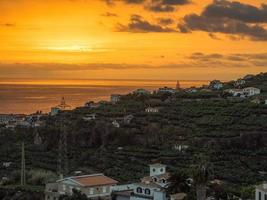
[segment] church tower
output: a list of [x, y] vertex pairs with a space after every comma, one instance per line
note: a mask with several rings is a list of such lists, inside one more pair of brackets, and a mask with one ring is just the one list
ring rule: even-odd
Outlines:
[[176, 90], [180, 90], [181, 89], [180, 84], [179, 80], [178, 82], [177, 80], [176, 86]]

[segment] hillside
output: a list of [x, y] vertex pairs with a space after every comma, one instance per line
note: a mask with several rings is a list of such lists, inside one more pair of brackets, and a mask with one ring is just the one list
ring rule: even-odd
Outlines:
[[[194, 94], [179, 93], [175, 95], [166, 94], [160, 95], [136, 95], [130, 94], [123, 97], [118, 104], [103, 103], [97, 108], [78, 108], [72, 111], [63, 112], [55, 116], [47, 116], [46, 125], [37, 129], [30, 129], [18, 128], [13, 131], [2, 129], [0, 136], [0, 153], [1, 161], [13, 162], [9, 168], [0, 167], [0, 175], [14, 178], [14, 171], [20, 168], [20, 142], [23, 138], [26, 142], [26, 169], [41, 169], [56, 172], [57, 165], [59, 133], [62, 132], [61, 126], [63, 120], [65, 125], [64, 133], [67, 134], [68, 168], [69, 174], [81, 169], [84, 173], [101, 172], [122, 182], [129, 182], [136, 181], [148, 173], [147, 165], [152, 162], [162, 162], [168, 165], [171, 171], [186, 170], [194, 163], [194, 156], [201, 153], [208, 157], [214, 168], [214, 178], [224, 181], [239, 195], [242, 187], [252, 186], [259, 182], [267, 179], [265, 171], [267, 167], [267, 105], [254, 104], [247, 100], [230, 100], [226, 98], [221, 98], [219, 91], [208, 93], [202, 92]], [[253, 86], [261, 88], [264, 95], [266, 90], [267, 78], [266, 74], [256, 76], [247, 82], [245, 86]], [[146, 113], [144, 109], [150, 106], [160, 108], [158, 113]], [[95, 120], [85, 121], [83, 117], [93, 113], [97, 115]], [[133, 119], [128, 123], [123, 122], [123, 117], [133, 114]], [[41, 144], [33, 144], [37, 134], [41, 139]], [[115, 119], [120, 123], [120, 127], [116, 128], [111, 124]], [[179, 151], [179, 144], [183, 149]]]

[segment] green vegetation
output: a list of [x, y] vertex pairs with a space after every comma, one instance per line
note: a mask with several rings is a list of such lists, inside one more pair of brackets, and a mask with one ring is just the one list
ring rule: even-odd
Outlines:
[[[175, 95], [127, 95], [117, 104], [103, 104], [97, 108], [78, 108], [69, 112], [63, 112], [53, 117], [47, 117], [45, 126], [35, 130], [18, 128], [13, 131], [1, 128], [0, 137], [0, 153], [1, 161], [8, 161], [13, 162], [9, 168], [0, 167], [0, 176], [8, 176], [11, 185], [19, 182], [15, 177], [13, 172], [20, 169], [20, 142], [22, 138], [26, 143], [26, 158], [27, 180], [29, 184], [44, 186], [45, 182], [50, 181], [47, 177], [55, 177], [57, 167], [58, 145], [61, 121], [65, 121], [67, 125], [66, 129], [67, 137], [69, 175], [78, 169], [86, 173], [101, 172], [122, 182], [136, 181], [148, 173], [148, 163], [160, 161], [167, 164], [172, 172], [188, 170], [193, 165], [200, 164], [192, 158], [200, 153], [208, 158], [213, 168], [213, 178], [220, 180], [225, 184], [216, 187], [219, 196], [224, 196], [226, 192], [246, 197], [253, 195], [253, 185], [267, 178], [262, 172], [267, 168], [267, 133], [267, 106], [250, 103], [249, 101], [238, 101], [222, 98], [219, 92], [202, 92], [194, 94], [187, 94], [182, 92]], [[133, 120], [129, 124], [121, 122], [121, 128], [115, 128], [112, 124], [113, 119], [120, 119], [128, 115], [134, 115]], [[160, 107], [160, 112], [152, 114], [143, 112], [147, 106]], [[88, 122], [83, 120], [84, 115], [93, 113], [97, 114], [97, 119]], [[42, 144], [34, 145], [34, 139], [37, 132], [42, 140]], [[177, 150], [177, 145], [185, 145], [189, 147], [181, 151]], [[265, 86], [260, 82], [255, 82], [255, 86], [260, 86], [265, 91]]]

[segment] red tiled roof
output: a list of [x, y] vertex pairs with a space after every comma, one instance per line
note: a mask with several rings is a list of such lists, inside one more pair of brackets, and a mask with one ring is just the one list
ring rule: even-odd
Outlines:
[[103, 175], [104, 174], [97, 174], [95, 175], [81, 176], [77, 177], [73, 177], [72, 179], [86, 187], [88, 186], [92, 186], [109, 185], [113, 185], [118, 183], [117, 181], [113, 179]]

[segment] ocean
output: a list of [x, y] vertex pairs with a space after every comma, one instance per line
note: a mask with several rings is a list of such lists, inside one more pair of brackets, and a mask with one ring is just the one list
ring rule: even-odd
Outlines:
[[[99, 80], [0, 80], [0, 113], [28, 114], [36, 112], [38, 110], [45, 112], [49, 112], [52, 107], [58, 105], [62, 97], [65, 97], [66, 103], [72, 106], [72, 108], [78, 107], [84, 105], [85, 102], [92, 101], [109, 100], [110, 94], [126, 94], [136, 89], [141, 88], [147, 89], [153, 91], [160, 87], [168, 86], [169, 87], [176, 87], [176, 81], [172, 80]], [[200, 86], [209, 82], [207, 81], [199, 81], [196, 80], [192, 81], [180, 81], [181, 88], [186, 88], [192, 86]]]

